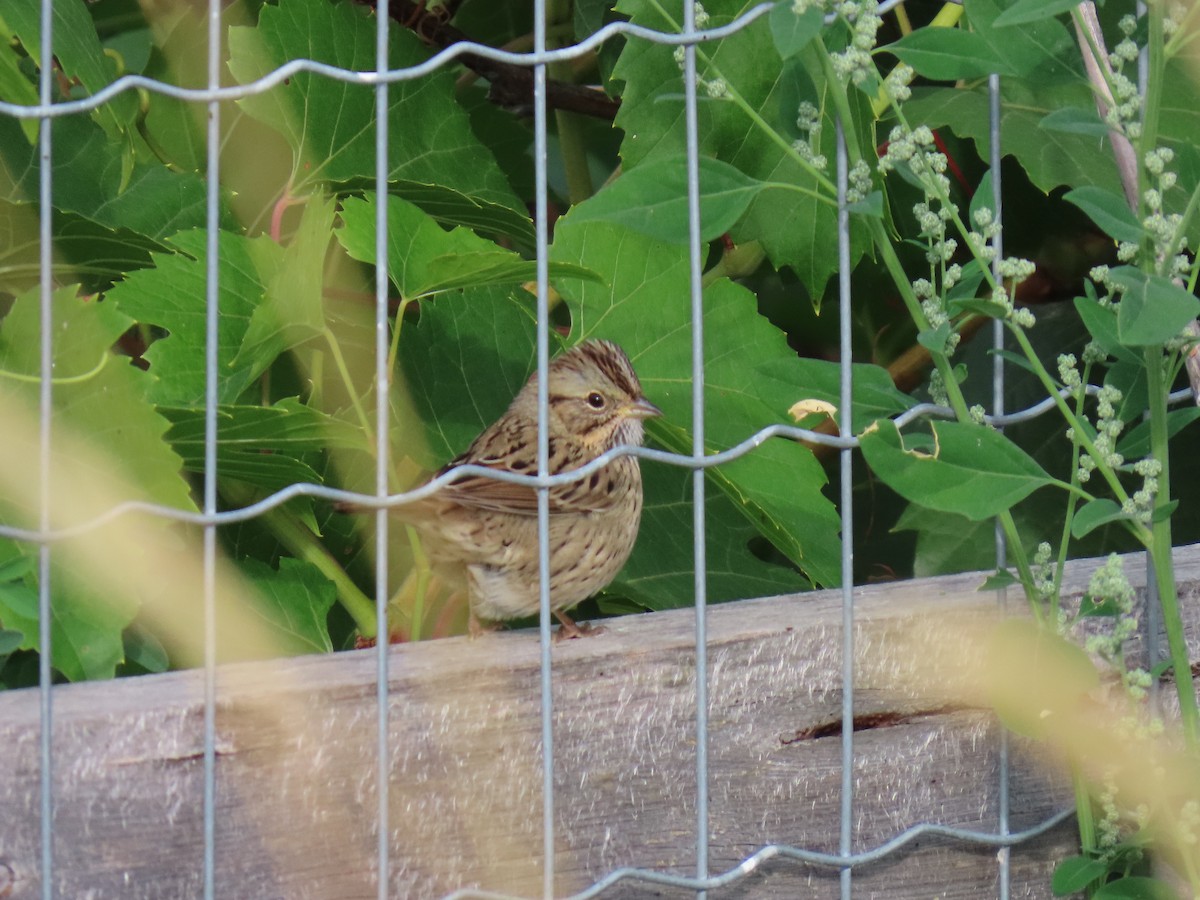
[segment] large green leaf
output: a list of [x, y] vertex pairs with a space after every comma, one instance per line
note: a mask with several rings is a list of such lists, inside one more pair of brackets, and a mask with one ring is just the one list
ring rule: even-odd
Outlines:
[[[360, 430], [292, 399], [283, 400], [271, 406], [221, 406], [217, 418], [217, 470], [220, 476], [236, 479], [270, 491], [298, 482], [321, 483], [322, 478], [304, 457], [332, 447], [361, 449], [363, 439]], [[203, 408], [164, 408], [159, 411], [172, 425], [165, 438], [181, 457], [186, 470], [198, 473], [205, 472], [205, 417]]]
[[[720, 78], [740, 95], [754, 117], [729, 100], [707, 100], [699, 105], [700, 154], [728, 164], [756, 181], [788, 184], [810, 193], [771, 191], [760, 193], [730, 235], [735, 244], [757, 239], [775, 267], [791, 266], [817, 302], [837, 265], [836, 209], [832, 202], [832, 169], [823, 184], [798, 162], [788, 147], [799, 135], [796, 125], [799, 103], [806, 100], [825, 113], [818, 149], [831, 161], [835, 158], [832, 102], [812, 46], [784, 64], [776, 50], [766, 16], [728, 38], [700, 46], [699, 75], [710, 82]], [[626, 174], [658, 159], [681, 159], [686, 147], [682, 76], [671, 47], [630, 39], [622, 53], [613, 76], [626, 82], [616, 122], [625, 132], [621, 153]], [[616, 7], [638, 24], [668, 31], [681, 30], [680, 0], [623, 0]], [[856, 91], [851, 96], [862, 153], [869, 158], [875, 154], [867, 97]], [[719, 0], [704, 4], [712, 26], [725, 24], [748, 6], [736, 0]], [[860, 229], [852, 229], [852, 265], [870, 243]]]
[[1002, 60], [1005, 66], [1021, 76], [1041, 82], [1075, 81], [1082, 84], [1085, 78], [1077, 46], [1071, 32], [1060, 22], [1050, 18], [1024, 24], [1020, 27], [1007, 27], [1007, 18], [1014, 5], [1012, 0], [965, 0], [964, 6], [970, 26], [988, 46], [991, 52]]
[[[637, 167], [574, 209], [572, 215], [574, 221], [605, 221], [619, 224], [657, 239], [685, 244], [689, 235], [688, 219], [689, 207], [686, 175], [687, 167], [686, 157], [661, 157]], [[760, 192], [770, 186], [754, 180], [732, 166], [713, 159], [699, 159], [699, 211], [701, 240], [712, 240], [732, 228]]]
[[[838, 363], [826, 360], [785, 358], [773, 358], [762, 362], [755, 369], [762, 377], [777, 383], [779, 391], [792, 391], [796, 401], [815, 400], [830, 404], [836, 409], [841, 402], [840, 367]], [[916, 401], [896, 388], [887, 370], [877, 365], [853, 364], [852, 369], [852, 405], [851, 430], [857, 433], [879, 418], [897, 415], [912, 407]], [[821, 422], [801, 422], [807, 427], [814, 427]]]
[[[1046, 193], [1060, 186], [1097, 185], [1117, 194], [1122, 190], [1108, 140], [1084, 134], [1045, 130], [1038, 127], [1044, 117], [1059, 108], [1082, 108], [1093, 102], [1086, 86], [1072, 83], [1045, 83], [1016, 79], [1002, 79], [1001, 128], [1001, 149], [1003, 154], [1016, 157], [1033, 183]], [[969, 89], [914, 88], [912, 98], [905, 105], [906, 116], [913, 125], [924, 124], [932, 128], [949, 127], [956, 135], [973, 140], [981, 157], [987, 159], [990, 153], [989, 103], [986, 85]]]
[[[154, 404], [170, 406], [200, 406], [205, 399], [206, 271], [206, 238], [202, 231], [190, 231], [176, 235], [169, 243], [181, 252], [173, 254], [154, 254], [155, 267], [134, 272], [107, 294], [139, 322], [168, 329], [169, 335], [153, 343], [143, 355], [150, 364], [154, 382], [149, 395]], [[277, 346], [259, 342], [260, 352], [249, 357], [239, 353], [254, 314], [286, 256], [284, 250], [267, 237], [249, 239], [223, 231], [219, 233], [218, 402], [234, 403], [243, 389], [272, 363]]]
[[322, 288], [324, 279], [326, 257], [334, 216], [334, 201], [315, 195], [306, 204], [299, 224], [278, 264], [267, 279], [264, 299], [253, 311], [242, 343], [230, 366], [236, 369], [245, 364], [254, 365], [256, 360], [273, 359], [281, 353], [322, 334], [325, 324]]
[[[594, 337], [609, 337], [625, 348], [639, 373], [647, 396], [664, 410], [664, 420], [650, 422], [652, 436], [672, 450], [685, 453], [691, 450], [691, 340], [688, 263], [686, 249], [654, 241], [608, 223], [574, 223], [569, 215], [558, 223], [551, 257], [578, 260], [600, 274], [608, 284], [604, 286], [566, 279], [558, 286], [573, 314], [571, 341]], [[756, 314], [755, 297], [735, 284], [721, 279], [705, 289], [706, 444], [715, 450], [733, 446], [771, 423], [789, 423], [788, 410], [801, 396], [803, 372], [782, 333]], [[839, 579], [839, 522], [833, 506], [822, 494], [825, 474], [808, 449], [784, 440], [774, 440], [709, 473], [710, 483], [733, 501], [737, 509], [815, 582], [832, 585]], [[756, 368], [768, 361], [777, 361], [773, 379], [762, 379]], [[796, 363], [792, 380], [784, 377], [789, 361]]]
[[[181, 229], [203, 226], [205, 221], [206, 191], [203, 181], [196, 174], [174, 171], [159, 164], [137, 163], [128, 170], [120, 147], [99, 127], [86, 117], [57, 117], [53, 122], [52, 184], [55, 208], [76, 213], [108, 228], [126, 230], [160, 242]], [[0, 116], [0, 198], [13, 202], [33, 203], [37, 200], [40, 165], [37, 147], [28, 144], [16, 120]]]
[[[415, 299], [462, 288], [521, 283], [536, 279], [536, 263], [479, 236], [467, 228], [459, 227], [447, 231], [418, 207], [396, 196], [388, 196], [388, 265], [390, 277], [407, 299]], [[338, 239], [352, 257], [370, 263], [375, 262], [375, 194], [369, 193], [362, 199], [352, 197], [343, 202], [341, 217], [344, 225], [336, 231]], [[562, 262], [551, 264], [550, 277], [572, 274], [577, 276], [596, 277], [578, 265]]]
[[889, 420], [882, 420], [860, 438], [864, 458], [879, 478], [907, 499], [934, 510], [962, 515], [972, 520], [986, 519], [1005, 511], [1040, 487], [1057, 483], [1029, 456], [1001, 433], [982, 425], [948, 422], [932, 424], [934, 444], [920, 449], [906, 447], [895, 424]]
[[[496, 285], [449, 293], [422, 308], [419, 322], [406, 324], [401, 334], [398, 378], [402, 378], [414, 410], [407, 415], [400, 409], [394, 421], [393, 436], [396, 446], [428, 469], [436, 469], [467, 448], [480, 431], [501, 415], [536, 366], [536, 320], [532, 296]], [[556, 350], [553, 333], [551, 351]]]
[[884, 48], [913, 68], [919, 74], [930, 79], [951, 81], [984, 77], [992, 73], [1015, 74], [1011, 67], [977, 33], [955, 28], [925, 27], [911, 32]]
[[[238, 101], [246, 112], [282, 133], [293, 150], [293, 168], [288, 180], [294, 193], [303, 193], [315, 182], [343, 183], [373, 178], [375, 171], [375, 94], [374, 89], [301, 72], [270, 91]], [[472, 133], [468, 117], [454, 98], [454, 73], [444, 68], [420, 80], [396, 82], [389, 87], [388, 178], [447, 188], [480, 201], [518, 211], [522, 209], [491, 155]], [[302, 57], [359, 71], [375, 69], [375, 25], [369, 10], [354, 3], [323, 0], [285, 0], [277, 5], [262, 6], [257, 26], [229, 28], [229, 69], [242, 85], [261, 77], [290, 60]], [[390, 30], [389, 68], [398, 69], [425, 61], [429, 53], [409, 30], [397, 27]]]
[[[652, 609], [685, 608], [695, 604], [695, 563], [692, 537], [694, 524], [691, 476], [684, 468], [643, 462], [645, 503], [636, 551], [610, 589]], [[782, 561], [774, 563], [762, 560], [751, 551], [751, 542], [759, 538], [759, 532], [726, 494], [710, 489], [706, 494], [706, 544], [705, 567], [707, 601], [716, 602], [797, 592], [809, 586], [808, 580]]]
[[1082, 186], [1066, 193], [1063, 198], [1078, 207], [1101, 229], [1116, 240], [1137, 243], [1144, 237], [1144, 230], [1126, 201], [1122, 196], [1096, 186]]

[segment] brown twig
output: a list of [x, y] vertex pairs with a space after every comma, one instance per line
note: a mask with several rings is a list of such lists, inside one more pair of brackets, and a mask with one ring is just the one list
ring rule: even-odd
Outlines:
[[[472, 54], [465, 54], [457, 58], [460, 63], [490, 83], [488, 98], [494, 103], [519, 114], [529, 114], [533, 107], [533, 68], [495, 61]], [[455, 43], [471, 41], [470, 37], [449, 23], [450, 16], [444, 7], [426, 11], [424, 2], [409, 0], [389, 0], [389, 13], [391, 18], [409, 28], [424, 42], [440, 50]], [[620, 103], [598, 89], [547, 79], [547, 104], [549, 109], [569, 111], [609, 121], [613, 121]], [[355, 0], [366, 5], [371, 0]]]

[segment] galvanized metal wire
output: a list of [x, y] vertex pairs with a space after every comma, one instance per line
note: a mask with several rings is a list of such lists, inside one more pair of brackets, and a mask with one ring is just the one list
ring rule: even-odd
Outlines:
[[[770, 858], [838, 869], [842, 897], [852, 896], [852, 869], [883, 858], [925, 835], [1000, 849], [1000, 897], [1009, 892], [1009, 848], [1044, 833], [1070, 817], [1067, 810], [1021, 832], [1009, 831], [1007, 748], [1002, 744], [997, 831], [977, 831], [928, 822], [912, 827], [874, 848], [853, 852], [854, 591], [853, 577], [852, 465], [857, 442], [848, 415], [841, 416], [837, 436], [783, 424], [765, 427], [724, 452], [708, 454], [705, 447], [702, 282], [703, 245], [700, 239], [696, 46], [738, 32], [770, 11], [772, 3], [759, 4], [721, 28], [696, 29], [693, 4], [686, 4], [683, 31], [666, 33], [623, 22], [612, 23], [570, 47], [547, 49], [544, 0], [535, 0], [534, 51], [520, 54], [473, 43], [456, 43], [416, 66], [393, 70], [387, 68], [388, 20], [386, 0], [378, 0], [375, 70], [354, 71], [296, 58], [251, 84], [220, 87], [220, 0], [210, 0], [208, 11], [208, 71], [205, 89], [187, 89], [138, 75], [123, 76], [90, 97], [52, 103], [52, 21], [50, 0], [42, 0], [39, 99], [35, 107], [0, 102], [0, 115], [39, 120], [40, 294], [41, 326], [39, 468], [41, 506], [37, 529], [0, 525], [0, 536], [39, 545], [41, 894], [53, 897], [53, 715], [50, 560], [54, 543], [100, 528], [119, 516], [142, 512], [204, 528], [204, 897], [216, 897], [216, 702], [217, 696], [215, 582], [217, 528], [251, 519], [300, 496], [355, 501], [377, 510], [377, 809], [376, 816], [378, 897], [389, 897], [388, 777], [387, 508], [427, 497], [455, 479], [478, 474], [537, 487], [541, 573], [540, 609], [544, 894], [553, 896], [555, 838], [548, 534], [550, 487], [583, 479], [623, 454], [685, 467], [693, 472], [695, 582], [696, 750], [696, 856], [694, 877], [630, 868], [614, 870], [575, 898], [594, 898], [620, 882], [638, 882], [693, 890], [698, 895], [743, 880]], [[388, 494], [388, 292], [386, 204], [377, 203], [375, 307], [377, 468], [375, 494], [368, 497], [311, 483], [292, 485], [240, 510], [217, 511], [217, 413], [219, 266], [220, 103], [262, 93], [303, 71], [343, 82], [374, 86], [377, 112], [375, 189], [380, 197], [387, 195], [388, 86], [428, 75], [467, 54], [532, 68], [534, 75], [535, 232], [538, 296], [538, 472], [532, 477], [466, 465], [407, 493]], [[132, 500], [68, 528], [54, 529], [50, 522], [52, 422], [52, 119], [92, 111], [128, 91], [144, 90], [208, 106], [205, 467], [202, 512], [198, 513]], [[685, 101], [693, 357], [692, 453], [677, 454], [646, 448], [617, 448], [571, 474], [549, 474], [546, 372], [549, 363], [546, 66], [582, 56], [618, 36], [684, 47]], [[842, 806], [837, 854], [775, 844], [765, 845], [729, 870], [712, 876], [708, 856], [708, 734], [705, 523], [705, 469], [733, 461], [773, 438], [803, 441], [839, 450], [843, 532]], [[842, 321], [840, 405], [851, 409], [850, 260], [846, 146], [839, 121], [837, 143], [839, 306]], [[986, 420], [998, 427], [1032, 419], [1054, 407], [1053, 397], [1013, 414], [1004, 412], [1002, 361], [996, 358], [993, 411]], [[991, 78], [991, 164], [996, 218], [1000, 218], [999, 79]], [[920, 403], [895, 418], [898, 425], [954, 415], [948, 408]], [[481, 890], [461, 890], [451, 898], [508, 896]], [[1004, 565], [1003, 538], [997, 534], [997, 565]], [[1003, 328], [997, 325], [996, 346], [1003, 346]], [[1179, 391], [1172, 402], [1188, 399], [1188, 391]], [[884, 12], [900, 0], [880, 4]]]

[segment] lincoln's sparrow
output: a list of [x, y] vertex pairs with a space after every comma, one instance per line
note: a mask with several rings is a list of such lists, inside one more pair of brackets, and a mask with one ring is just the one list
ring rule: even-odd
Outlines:
[[[539, 608], [539, 568], [536, 490], [528, 486], [471, 475], [446, 485], [434, 495], [399, 510], [399, 515], [419, 529], [425, 551], [436, 569], [465, 570], [472, 634], [481, 631], [480, 619], [496, 622], [535, 615]], [[549, 489], [549, 573], [551, 609], [562, 624], [558, 637], [577, 637], [586, 633], [564, 612], [602, 589], [618, 574], [634, 547], [643, 503], [641, 475], [637, 457], [622, 456], [584, 479]], [[639, 380], [625, 352], [612, 342], [591, 339], [551, 360], [548, 371], [549, 473], [573, 471], [618, 445], [641, 445], [643, 437], [642, 420], [662, 413], [643, 396]], [[537, 373], [519, 391], [506, 412], [475, 439], [468, 449], [437, 474], [468, 463], [529, 475], [537, 473]]]

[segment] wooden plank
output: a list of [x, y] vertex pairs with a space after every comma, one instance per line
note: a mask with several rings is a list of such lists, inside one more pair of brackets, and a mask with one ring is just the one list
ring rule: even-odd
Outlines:
[[[541, 793], [538, 646], [535, 632], [507, 633], [394, 647], [390, 659], [392, 896], [423, 898], [469, 887], [533, 896], [541, 894]], [[221, 667], [218, 678], [217, 896], [244, 898], [374, 898], [375, 694], [372, 650], [329, 656]], [[693, 614], [687, 610], [613, 619], [606, 636], [554, 646], [555, 762], [558, 893], [578, 892], [620, 866], [689, 875], [694, 872], [695, 742]], [[720, 605], [709, 611], [711, 870], [726, 870], [768, 842], [836, 853], [840, 802], [840, 593], [825, 592]], [[187, 898], [201, 891], [201, 673], [181, 672], [114, 682], [62, 686], [54, 692], [55, 889], [59, 897]], [[997, 727], [986, 713], [962, 705], [961, 694], [939, 669], [941, 656], [994, 614], [995, 595], [977, 593], [980, 575], [965, 575], [856, 589], [855, 849], [867, 849], [924, 820], [984, 830], [997, 828]], [[38, 699], [35, 690], [0, 694], [0, 895], [7, 865], [13, 899], [39, 896]], [[925, 839], [855, 873], [856, 897], [977, 897], [995, 892], [996, 852], [940, 839]], [[1012, 741], [1012, 829], [1021, 830], [1070, 805], [1070, 790], [1035, 745]], [[837, 872], [776, 859], [713, 897], [831, 897], [837, 895]], [[1012, 852], [1014, 896], [1047, 897], [1052, 863], [1075, 846], [1071, 822]], [[1200, 595], [1200, 549], [1178, 551], [1177, 572], [1185, 596]], [[689, 896], [682, 891], [625, 880], [605, 897]], [[1095, 563], [1072, 563], [1067, 584], [1079, 591]], [[1185, 601], [1192, 645], [1197, 644], [1197, 603]]]

